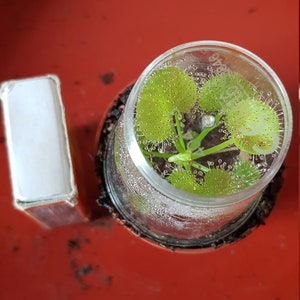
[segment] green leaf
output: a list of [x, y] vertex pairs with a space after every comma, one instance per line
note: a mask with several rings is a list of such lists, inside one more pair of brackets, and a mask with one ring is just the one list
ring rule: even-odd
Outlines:
[[167, 85], [169, 86], [170, 97], [173, 99], [173, 103], [174, 107], [180, 112], [188, 112], [195, 104], [198, 98], [198, 93], [197, 86], [193, 79], [182, 70], [176, 67], [169, 67], [167, 71], [164, 75], [168, 77]]
[[170, 113], [171, 108], [169, 107], [168, 103], [158, 98], [143, 98], [143, 100], [138, 102], [136, 106], [136, 122], [135, 124], [137, 132], [145, 137], [148, 141], [158, 142], [162, 141], [175, 135], [173, 117]]
[[203, 196], [215, 197], [228, 195], [244, 189], [252, 185], [258, 181], [261, 175], [260, 172], [255, 165], [253, 165], [248, 161], [240, 161], [235, 164], [232, 172], [228, 172], [222, 169], [217, 168], [206, 170], [204, 177], [204, 181], [202, 185], [198, 184], [192, 172], [184, 169], [175, 169], [168, 178], [168, 181], [177, 188], [186, 192]]
[[204, 84], [200, 90], [199, 95], [199, 104], [201, 109], [207, 112], [222, 112], [224, 113], [234, 105], [240, 101], [247, 98], [256, 97], [257, 93], [254, 89], [251, 84], [238, 74], [236, 73], [223, 73], [222, 75], [213, 77]]
[[199, 194], [201, 190], [201, 186], [199, 185], [195, 179], [193, 174], [191, 172], [184, 169], [180, 170], [176, 169], [175, 168], [168, 178], [169, 182], [177, 188], [186, 192], [194, 194]]
[[244, 161], [239, 161], [235, 164], [234, 168], [231, 173], [231, 175], [232, 179], [235, 184], [237, 190], [242, 190], [252, 185], [258, 181], [261, 176], [261, 174], [259, 170], [255, 165], [251, 164], [251, 162], [242, 160]]
[[173, 162], [178, 163], [187, 162], [192, 160], [191, 156], [192, 152], [190, 151], [186, 151], [182, 153], [175, 154], [169, 157], [168, 160], [169, 162]]
[[236, 146], [241, 149], [241, 150], [250, 154], [271, 154], [279, 147], [279, 120], [275, 110], [265, 103], [257, 99], [247, 99], [238, 103], [228, 111], [225, 117], [225, 123], [228, 130], [231, 134], [231, 138]]
[[197, 100], [197, 85], [183, 70], [177, 67], [171, 66], [155, 71], [150, 77], [146, 83], [139, 96], [136, 106], [136, 130], [150, 141], [159, 142], [175, 135], [173, 116], [175, 111], [181, 112], [185, 112], [191, 109]]
[[181, 69], [175, 66], [171, 66], [156, 71], [151, 75], [143, 89], [140, 95], [140, 101], [143, 101], [145, 97], [146, 99], [154, 97], [154, 98], [163, 100], [171, 105], [173, 110], [177, 110], [180, 112], [186, 112], [192, 108], [196, 101], [198, 95], [197, 90], [197, 86], [193, 79]]
[[213, 197], [220, 196], [224, 196], [233, 193], [235, 190], [234, 182], [233, 182], [230, 174], [224, 170], [223, 169], [219, 169], [215, 168], [217, 169], [211, 169], [205, 174], [203, 186], [202, 184], [201, 189], [201, 194], [204, 196], [209, 196]]

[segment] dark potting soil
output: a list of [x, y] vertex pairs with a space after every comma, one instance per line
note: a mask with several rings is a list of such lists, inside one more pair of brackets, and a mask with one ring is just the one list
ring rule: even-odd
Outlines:
[[[99, 189], [99, 195], [96, 202], [101, 206], [106, 208], [109, 213], [113, 213], [118, 218], [135, 233], [142, 238], [147, 238], [141, 232], [120, 215], [112, 203], [106, 188], [104, 177], [104, 172], [103, 168], [105, 156], [105, 151], [109, 136], [122, 113], [133, 86], [133, 84], [126, 88], [123, 92], [119, 94], [108, 111], [104, 121], [98, 143], [98, 150], [95, 159], [95, 168], [96, 174], [100, 180]], [[204, 242], [194, 247], [182, 247], [185, 248], [217, 248], [237, 241], [244, 238], [260, 225], [265, 225], [265, 220], [269, 215], [275, 205], [276, 197], [283, 183], [283, 178], [282, 174], [284, 170], [284, 165], [281, 168], [267, 187], [263, 193], [261, 198], [257, 206], [249, 218], [239, 227], [233, 232], [220, 239], [217, 239], [208, 243]], [[175, 250], [176, 246], [158, 242], [163, 246]], [[233, 220], [231, 223], [226, 225], [227, 228], [239, 220]], [[226, 228], [223, 228], [219, 231], [226, 230]], [[219, 234], [216, 231], [216, 236]]]

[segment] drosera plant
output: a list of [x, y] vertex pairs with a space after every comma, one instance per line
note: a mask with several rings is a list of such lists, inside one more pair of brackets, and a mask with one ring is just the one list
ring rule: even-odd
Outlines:
[[[292, 130], [292, 114], [287, 93], [274, 71], [258, 57], [247, 50], [235, 45], [217, 41], [197, 41], [177, 46], [165, 52], [150, 63], [133, 85], [118, 97], [108, 115], [99, 145], [99, 161], [103, 163], [103, 180], [107, 194], [107, 202], [114, 210], [115, 216], [133, 232], [159, 246], [164, 246], [173, 250], [204, 249], [205, 251], [238, 240], [254, 226], [261, 223], [261, 218], [257, 219], [257, 213], [266, 202], [273, 204], [274, 199], [269, 197], [268, 190], [277, 182], [274, 178], [285, 158], [291, 138]], [[105, 194], [101, 193], [101, 200], [106, 204]]]
[[[174, 66], [158, 69], [149, 77], [140, 94], [136, 105], [135, 118], [135, 133], [142, 152], [148, 162], [154, 167], [154, 160], [159, 159], [164, 161], [165, 170], [161, 172], [166, 179], [177, 188], [189, 193], [212, 197], [228, 195], [246, 188], [257, 182], [263, 174], [253, 161], [253, 156], [263, 156], [274, 153], [278, 149], [280, 140], [280, 128], [279, 119], [276, 110], [260, 99], [259, 94], [251, 84], [237, 73], [227, 72], [209, 79], [201, 86], [181, 68]], [[236, 151], [245, 155], [239, 155], [229, 170], [221, 166], [213, 167], [202, 162], [208, 157], [215, 156], [222, 157], [223, 152]], [[206, 141], [214, 138], [213, 132], [221, 127], [226, 129], [226, 138], [213, 140], [214, 144], [210, 146], [204, 146]], [[188, 123], [187, 116], [201, 123], [191, 128]]]

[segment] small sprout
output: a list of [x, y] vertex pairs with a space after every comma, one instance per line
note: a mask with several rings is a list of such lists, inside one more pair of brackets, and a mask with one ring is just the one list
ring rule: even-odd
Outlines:
[[190, 130], [187, 131], [187, 132], [183, 134], [183, 139], [186, 140], [191, 140], [197, 137], [198, 135], [198, 133], [194, 131]]
[[231, 109], [231, 107], [240, 101], [248, 98], [257, 97], [257, 93], [249, 82], [236, 73], [225, 73], [219, 76], [216, 76], [210, 79], [204, 84], [200, 90], [199, 94], [200, 108], [207, 112], [221, 112], [226, 113], [228, 109]]
[[243, 151], [252, 154], [271, 154], [278, 148], [279, 142], [279, 122], [278, 117], [274, 109], [262, 101], [255, 99], [247, 99], [238, 103], [227, 112], [225, 119], [226, 126], [231, 134], [231, 137], [235, 145]]

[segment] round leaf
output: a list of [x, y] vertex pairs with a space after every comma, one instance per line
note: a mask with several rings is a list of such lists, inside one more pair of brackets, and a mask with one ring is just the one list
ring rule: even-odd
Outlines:
[[161, 141], [174, 135], [173, 115], [174, 111], [185, 112], [191, 109], [197, 100], [197, 87], [194, 81], [181, 69], [177, 67], [171, 66], [155, 71], [150, 77], [146, 83], [139, 96], [136, 106], [136, 129], [150, 141]]
[[201, 186], [197, 183], [192, 173], [191, 172], [184, 169], [180, 170], [176, 169], [175, 168], [168, 178], [169, 182], [177, 188], [186, 192], [194, 194], [198, 194], [201, 190]]
[[279, 122], [278, 117], [274, 109], [267, 104], [257, 99], [247, 99], [249, 100], [244, 100], [238, 103], [228, 111], [225, 117], [225, 123], [227, 128], [230, 133], [235, 145], [243, 151], [252, 154], [271, 154], [279, 147]]
[[235, 164], [233, 171], [231, 172], [231, 176], [236, 186], [237, 190], [241, 190], [250, 186], [257, 182], [261, 175], [259, 169], [254, 165], [250, 163], [252, 162], [246, 161], [240, 161]]
[[199, 94], [200, 108], [207, 112], [225, 112], [238, 102], [244, 99], [251, 97], [256, 97], [257, 93], [254, 89], [251, 84], [238, 74], [236, 73], [223, 73], [222, 75], [213, 77], [204, 84], [200, 90]]
[[215, 168], [217, 169], [211, 169], [205, 174], [203, 186], [202, 184], [201, 189], [201, 194], [204, 196], [222, 196], [227, 195], [233, 192], [234, 192], [234, 185], [232, 180], [230, 174], [225, 171], [226, 170], [219, 169]]
[[147, 140], [155, 142], [159, 142], [164, 140], [170, 137], [175, 134], [174, 129], [174, 124], [172, 116], [170, 113], [170, 108], [167, 103], [160, 99], [150, 97], [148, 98], [144, 97], [143, 101], [139, 101], [136, 106], [136, 121], [135, 125], [138, 132], [144, 136]]

